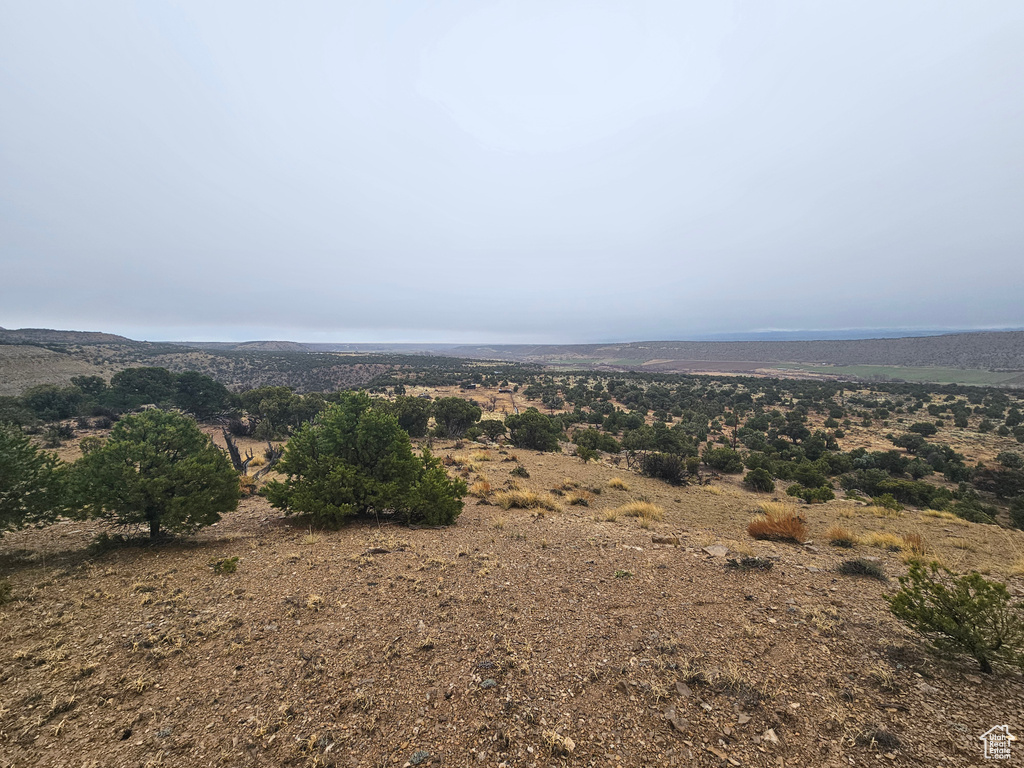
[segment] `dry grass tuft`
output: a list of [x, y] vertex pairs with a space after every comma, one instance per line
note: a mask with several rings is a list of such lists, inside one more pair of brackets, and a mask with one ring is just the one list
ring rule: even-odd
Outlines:
[[477, 462], [483, 462], [492, 461], [492, 457], [490, 453], [486, 451], [476, 451], [469, 454], [470, 461]]
[[619, 507], [616, 511], [618, 514], [627, 517], [637, 517], [647, 521], [659, 521], [664, 519], [664, 510], [659, 506], [647, 501], [633, 501]]
[[619, 513], [617, 509], [611, 509], [595, 514], [594, 519], [595, 522], [616, 522], [618, 519]]
[[491, 486], [488, 481], [480, 479], [469, 486], [468, 492], [471, 496], [482, 499], [486, 498], [491, 493]]
[[560, 507], [548, 496], [543, 496], [533, 491], [525, 490], [509, 490], [497, 492], [494, 496], [493, 501], [504, 509], [529, 509], [540, 508], [552, 511], [559, 511]]
[[849, 530], [840, 526], [834, 526], [827, 531], [826, 535], [831, 545], [839, 547], [848, 548], [855, 546], [858, 542], [857, 536]]
[[612, 489], [620, 490], [629, 492], [630, 486], [626, 482], [620, 478], [615, 477], [608, 481], [607, 486]]
[[321, 539], [321, 535], [313, 531], [312, 526], [308, 530], [307, 534], [303, 537], [302, 542], [304, 545], [311, 546], [319, 543]]
[[837, 634], [842, 622], [841, 613], [834, 607], [829, 606], [818, 609], [812, 609], [810, 613], [810, 622], [822, 635], [829, 636], [833, 636]]
[[1016, 560], [1008, 570], [1009, 575], [1024, 577], [1024, 556]]
[[571, 506], [582, 506], [586, 507], [590, 505], [591, 499], [591, 495], [586, 492], [571, 492], [566, 494], [565, 499], [566, 503]]
[[874, 517], [888, 519], [897, 519], [903, 516], [903, 511], [895, 510], [880, 506], [870, 506], [865, 508], [865, 512], [872, 514]]
[[896, 552], [903, 551], [905, 544], [903, 537], [889, 532], [871, 532], [863, 539], [863, 543], [869, 546]]
[[954, 548], [969, 552], [976, 552], [977, 548], [974, 542], [966, 538], [953, 538], [948, 543]]
[[931, 509], [926, 509], [921, 512], [921, 516], [941, 520], [950, 524], [964, 526], [969, 526], [970, 522], [950, 512]]
[[806, 526], [804, 521], [796, 512], [795, 508], [783, 503], [773, 502], [765, 502], [760, 505], [762, 513], [754, 518], [748, 525], [748, 532], [751, 537], [762, 540], [791, 541], [802, 543], [806, 538]]
[[915, 532], [903, 535], [902, 539], [903, 543], [902, 549], [912, 558], [923, 558], [929, 553], [924, 538], [920, 533]]
[[468, 456], [464, 454], [455, 454], [451, 460], [452, 464], [459, 467], [463, 470], [469, 472], [477, 472], [479, 469], [478, 463]]

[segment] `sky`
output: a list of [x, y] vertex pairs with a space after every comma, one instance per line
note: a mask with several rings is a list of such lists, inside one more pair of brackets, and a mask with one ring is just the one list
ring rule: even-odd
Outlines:
[[102, 330], [150, 340], [444, 341], [553, 343], [671, 339], [765, 329], [978, 328], [1024, 326], [1024, 6], [1019, 0], [806, 2], [493, 0], [316, 2], [0, 0], [0, 326]]

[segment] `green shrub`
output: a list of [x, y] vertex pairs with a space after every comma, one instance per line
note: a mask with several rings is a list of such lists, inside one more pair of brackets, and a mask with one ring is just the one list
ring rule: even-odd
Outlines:
[[874, 505], [887, 509], [895, 511], [899, 511], [903, 510], [903, 506], [891, 493], [886, 493], [872, 498], [872, 501]]
[[445, 397], [434, 401], [432, 410], [436, 423], [435, 434], [440, 437], [455, 438], [462, 437], [471, 426], [480, 420], [483, 411], [476, 404], [459, 397]]
[[18, 426], [0, 424], [0, 537], [6, 530], [14, 530], [30, 525], [51, 522], [59, 512], [64, 499], [62, 479], [63, 475], [57, 456], [39, 450]]
[[479, 426], [483, 434], [492, 440], [496, 440], [506, 434], [507, 430], [503, 422], [495, 419], [488, 419], [480, 422]]
[[978, 662], [982, 672], [991, 673], [993, 661], [1024, 668], [1024, 614], [1019, 603], [1014, 605], [1004, 584], [987, 580], [976, 572], [958, 576], [933, 564], [929, 568], [913, 562], [907, 576], [899, 578], [901, 590], [886, 598], [892, 612], [896, 617], [921, 633], [940, 651], [969, 654]]
[[742, 459], [739, 453], [731, 448], [725, 447], [711, 448], [705, 450], [702, 458], [707, 465], [721, 472], [729, 474], [734, 474], [742, 472], [744, 467]]
[[1003, 451], [998, 454], [996, 460], [1005, 467], [1011, 469], [1024, 469], [1024, 457], [1020, 453], [1009, 451]]
[[772, 475], [764, 468], [758, 467], [748, 472], [743, 480], [744, 484], [749, 488], [757, 492], [766, 493], [774, 492], [776, 487]]
[[3, 605], [9, 602], [13, 599], [12, 595], [13, 589], [12, 585], [8, 579], [0, 579], [0, 605]]
[[505, 425], [509, 429], [511, 442], [517, 447], [543, 451], [559, 452], [559, 439], [562, 433], [560, 420], [547, 417], [534, 408], [530, 408], [521, 413], [508, 416], [505, 421]]
[[73, 467], [73, 491], [77, 503], [86, 515], [110, 520], [120, 526], [148, 526], [151, 540], [158, 538], [163, 531], [190, 533], [218, 521], [221, 513], [235, 510], [240, 496], [239, 480], [229, 460], [198, 427], [194, 420], [177, 412], [151, 410], [125, 417], [116, 424], [107, 440], [78, 460]]
[[686, 485], [685, 463], [682, 457], [672, 454], [655, 452], [644, 454], [641, 459], [641, 471], [645, 476], [664, 480], [673, 485]]
[[526, 479], [530, 477], [528, 470], [522, 465], [517, 465], [512, 471], [511, 469], [510, 475]]
[[573, 441], [579, 446], [593, 450], [602, 451], [610, 453], [617, 453], [621, 451], [621, 446], [617, 440], [609, 434], [601, 432], [590, 427], [589, 429], [577, 431], [573, 436]]
[[317, 422], [304, 424], [288, 443], [276, 470], [286, 476], [285, 481], [271, 481], [263, 490], [272, 505], [291, 513], [310, 514], [326, 524], [334, 525], [354, 515], [393, 515], [408, 522], [431, 525], [452, 524], [461, 512], [467, 487], [462, 480], [449, 478], [440, 462], [425, 449], [420, 457], [414, 455], [408, 434], [399, 427], [396, 417], [371, 407], [370, 399], [364, 392], [343, 392], [338, 403], [322, 412]]
[[787, 495], [800, 498], [808, 503], [823, 503], [834, 499], [835, 495], [831, 486], [825, 485], [814, 488], [808, 488], [799, 484], [795, 484], [788, 487], [786, 491]]
[[1019, 529], [1024, 530], [1024, 496], [1012, 500], [1010, 507], [1009, 513], [1012, 524]]
[[995, 524], [996, 507], [984, 504], [975, 496], [971, 496], [956, 502], [950, 509], [955, 514], [959, 517], [970, 522], [986, 524]]
[[239, 559], [238, 555], [232, 557], [222, 558], [210, 561], [209, 565], [215, 573], [224, 575], [237, 572], [237, 566]]

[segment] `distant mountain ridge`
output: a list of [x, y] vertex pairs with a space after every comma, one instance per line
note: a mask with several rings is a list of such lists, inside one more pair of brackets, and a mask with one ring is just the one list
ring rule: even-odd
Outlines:
[[138, 347], [165, 354], [174, 348], [200, 350], [208, 353], [325, 354], [418, 354], [605, 369], [661, 371], [709, 371], [701, 363], [719, 364], [719, 369], [750, 372], [786, 363], [819, 366], [886, 366], [1024, 372], [1024, 331], [984, 331], [890, 338], [856, 339], [705, 341], [645, 341], [597, 344], [535, 344], [323, 343], [308, 343], [280, 340], [236, 342], [181, 342], [152, 344], [109, 333], [40, 329], [0, 329], [0, 344], [73, 345], [113, 345]]
[[10, 329], [0, 328], [0, 344], [18, 344], [22, 343], [39, 344], [55, 343], [62, 344], [129, 344], [138, 343], [126, 337], [110, 333], [63, 330], [27, 328], [19, 329]]
[[463, 345], [450, 350], [450, 355], [540, 363], [569, 360], [632, 367], [675, 361], [790, 363], [834, 365], [870, 365], [940, 367], [1010, 371], [1024, 371], [1024, 331], [978, 332], [917, 337], [846, 340], [781, 341], [725, 341], [715, 342], [651, 341], [616, 344], [560, 345]]

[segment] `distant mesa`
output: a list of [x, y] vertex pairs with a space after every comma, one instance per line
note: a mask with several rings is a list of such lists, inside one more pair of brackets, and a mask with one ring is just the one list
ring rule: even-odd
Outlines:
[[12, 329], [0, 328], [0, 344], [18, 344], [22, 343], [37, 344], [53, 343], [66, 344], [127, 344], [138, 343], [126, 337], [109, 333], [30, 328]]

